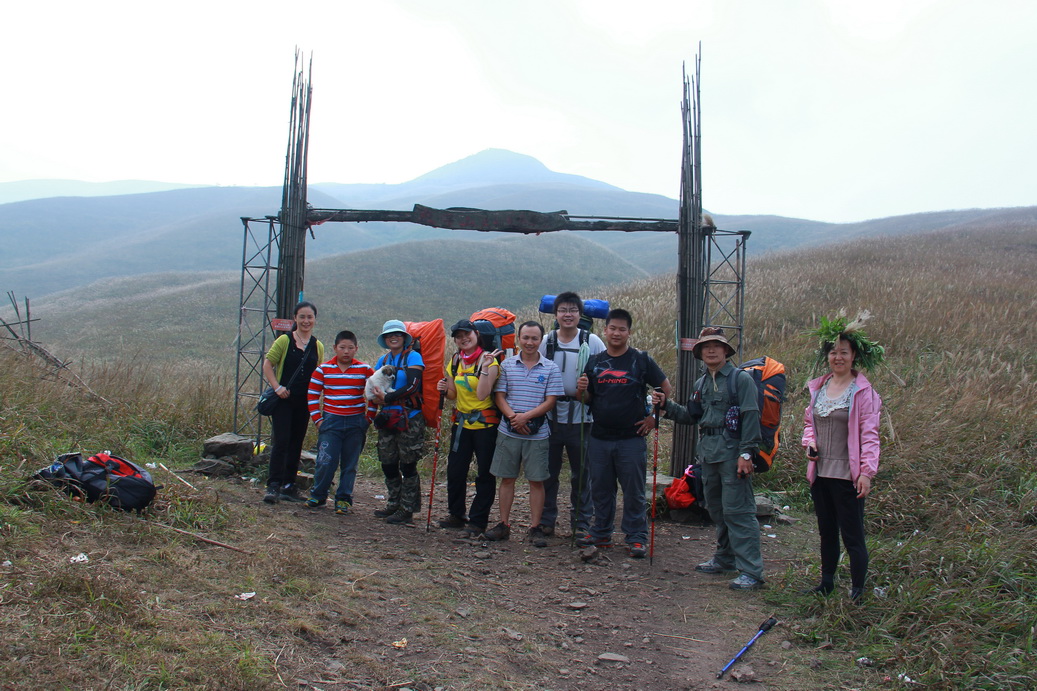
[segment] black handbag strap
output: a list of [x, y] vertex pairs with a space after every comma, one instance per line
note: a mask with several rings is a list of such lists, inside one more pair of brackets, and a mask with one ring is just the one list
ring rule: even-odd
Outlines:
[[[311, 335], [306, 347], [304, 350], [302, 358], [296, 370], [286, 385], [282, 385], [287, 389], [291, 389], [292, 386], [304, 367], [309, 354], [316, 339]], [[290, 333], [287, 335], [290, 340], [289, 344], [289, 348], [292, 346], [291, 341], [295, 337]]]

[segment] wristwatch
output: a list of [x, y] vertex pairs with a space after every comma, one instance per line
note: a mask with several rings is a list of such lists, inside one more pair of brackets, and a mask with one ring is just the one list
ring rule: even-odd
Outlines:
[[752, 460], [752, 456], [748, 453], [742, 453], [739, 458], [746, 460], [746, 461], [750, 461]]

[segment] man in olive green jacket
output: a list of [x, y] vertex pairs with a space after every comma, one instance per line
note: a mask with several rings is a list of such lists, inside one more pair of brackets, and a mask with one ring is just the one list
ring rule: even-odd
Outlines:
[[[655, 403], [664, 407], [666, 417], [682, 424], [697, 424], [700, 429], [697, 458], [701, 464], [705, 506], [716, 526], [717, 545], [713, 558], [695, 567], [698, 572], [721, 574], [735, 570], [741, 573], [728, 586], [735, 590], [756, 590], [764, 583], [760, 533], [751, 478], [753, 470], [752, 459], [760, 444], [760, 415], [755, 384], [751, 376], [738, 370], [728, 360], [735, 352], [720, 327], [705, 327], [692, 351], [707, 367], [707, 372], [699, 381], [686, 406], [668, 400], [659, 392], [653, 396]], [[729, 401], [729, 376], [737, 376], [737, 401]], [[737, 418], [737, 431], [729, 430], [729, 418]], [[738, 405], [737, 415], [731, 408]]]

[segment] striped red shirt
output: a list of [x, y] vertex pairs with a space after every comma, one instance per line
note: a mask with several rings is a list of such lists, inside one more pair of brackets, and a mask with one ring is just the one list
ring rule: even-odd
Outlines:
[[308, 390], [308, 407], [311, 418], [316, 422], [322, 419], [321, 398], [323, 393], [323, 413], [344, 416], [366, 414], [372, 419], [376, 408], [363, 398], [367, 378], [374, 374], [374, 370], [367, 364], [354, 359], [344, 370], [337, 364], [336, 358], [317, 367], [312, 376]]

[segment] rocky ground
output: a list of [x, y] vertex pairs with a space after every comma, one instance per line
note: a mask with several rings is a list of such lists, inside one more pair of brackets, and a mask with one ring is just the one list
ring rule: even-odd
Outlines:
[[[772, 614], [760, 593], [728, 590], [729, 577], [695, 573], [694, 566], [712, 554], [713, 527], [657, 521], [653, 559], [631, 559], [616, 533], [617, 547], [601, 550], [590, 559], [570, 542], [566, 525], [545, 549], [532, 546], [525, 535], [527, 498], [519, 486], [512, 539], [500, 543], [463, 539], [460, 532], [438, 528], [436, 519], [443, 517], [445, 486], [438, 486], [431, 530], [427, 531], [425, 510], [410, 526], [389, 525], [371, 515], [385, 490], [376, 479], [359, 478], [353, 514], [339, 517], [328, 507], [310, 510], [299, 504], [263, 505], [260, 490], [239, 485], [231, 494], [244, 510], [282, 526], [264, 540], [320, 552], [327, 569], [326, 596], [312, 613], [316, 620], [304, 637], [320, 651], [281, 654], [277, 665], [283, 682], [321, 689], [356, 688], [724, 689], [735, 680], [792, 689], [783, 660], [785, 634], [780, 626], [761, 639], [722, 682], [715, 675]], [[786, 525], [764, 528], [763, 546], [769, 569], [783, 569], [798, 529]]]

